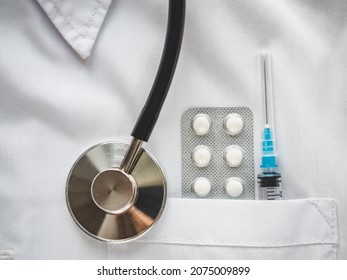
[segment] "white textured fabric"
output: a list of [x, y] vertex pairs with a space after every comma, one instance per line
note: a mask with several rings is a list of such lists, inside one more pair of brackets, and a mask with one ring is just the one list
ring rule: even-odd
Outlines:
[[[97, 259], [120, 256], [115, 248], [90, 238], [75, 225], [68, 212], [65, 201], [65, 184], [70, 168], [80, 154], [97, 143], [119, 138], [128, 139], [133, 126], [150, 90], [160, 60], [165, 34], [167, 15], [167, 0], [116, 0], [110, 6], [91, 56], [84, 60], [71, 49], [37, 2], [1, 0], [0, 16], [0, 252], [10, 252], [14, 259]], [[147, 147], [158, 159], [166, 173], [169, 198], [181, 197], [180, 121], [182, 113], [190, 106], [247, 106], [253, 111], [255, 122], [255, 151], [259, 151], [259, 139], [261, 128], [260, 81], [258, 54], [265, 47], [272, 53], [277, 143], [285, 199], [311, 198], [336, 199], [339, 234], [338, 258], [347, 260], [347, 194], [345, 185], [347, 165], [346, 95], [347, 79], [347, 44], [346, 1], [303, 0], [263, 1], [241, 0], [188, 0], [185, 31], [181, 55], [169, 94]], [[182, 251], [193, 252], [195, 258], [218, 257], [229, 251], [231, 247], [189, 246], [170, 246], [170, 254], [161, 258], [177, 258], [182, 255]], [[279, 248], [240, 248], [236, 246], [233, 250], [240, 252], [240, 258], [275, 258]], [[83, 16], [93, 9], [92, 1], [75, 1], [81, 8], [68, 15], [72, 22], [89, 22]], [[329, 259], [333, 254], [327, 253], [337, 242], [310, 245], [304, 247], [315, 256]], [[137, 249], [139, 258], [151, 258], [147, 242], [128, 244], [132, 251]], [[280, 256], [284, 258], [299, 258], [295, 246], [282, 248]], [[297, 217], [297, 224], [287, 236], [295, 235], [299, 231], [306, 232], [302, 222], [307, 217], [303, 214]], [[56, 0], [64, 14], [72, 4]], [[164, 252], [169, 244], [155, 243], [157, 250]], [[317, 229], [317, 235], [326, 223], [322, 220]], [[89, 42], [81, 40], [82, 47], [87, 49]], [[204, 208], [215, 211], [213, 202]]]

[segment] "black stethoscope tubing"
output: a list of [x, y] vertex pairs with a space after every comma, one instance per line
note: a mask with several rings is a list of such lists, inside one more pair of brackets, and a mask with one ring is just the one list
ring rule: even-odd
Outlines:
[[183, 34], [185, 14], [185, 0], [169, 0], [169, 11], [166, 38], [163, 53], [156, 77], [149, 95], [145, 104], [140, 114], [131, 134], [134, 138], [147, 142], [155, 125], [166, 97], [174, 74], [180, 51]]

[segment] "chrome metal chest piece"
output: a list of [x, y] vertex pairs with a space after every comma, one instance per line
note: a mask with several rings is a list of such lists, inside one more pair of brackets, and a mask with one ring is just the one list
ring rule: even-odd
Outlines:
[[130, 144], [119, 142], [110, 142], [97, 145], [86, 151], [75, 163], [69, 175], [66, 192], [67, 202], [70, 211], [79, 227], [92, 237], [105, 241], [118, 241], [122, 242], [134, 239], [140, 236], [150, 229], [159, 218], [165, 206], [166, 194], [166, 184], [163, 172], [155, 158], [148, 152], [141, 148], [139, 159], [131, 173], [127, 174], [119, 168]]

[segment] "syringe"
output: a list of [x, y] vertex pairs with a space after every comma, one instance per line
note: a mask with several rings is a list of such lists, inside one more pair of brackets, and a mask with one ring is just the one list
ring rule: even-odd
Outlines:
[[277, 159], [277, 153], [275, 145], [274, 127], [273, 96], [271, 76], [271, 62], [270, 55], [265, 52], [261, 52], [260, 59], [262, 82], [262, 96], [264, 115], [264, 129], [262, 135], [262, 162], [260, 167], [262, 168], [263, 172], [258, 175], [258, 182], [259, 186], [258, 193], [258, 198], [262, 200], [278, 200], [282, 199], [281, 174], [275, 171], [278, 167], [276, 159]]

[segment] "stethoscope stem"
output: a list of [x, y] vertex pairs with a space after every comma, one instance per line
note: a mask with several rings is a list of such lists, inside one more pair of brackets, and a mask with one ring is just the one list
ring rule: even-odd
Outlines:
[[142, 149], [141, 149], [143, 141], [136, 138], [133, 138], [127, 151], [123, 159], [119, 168], [121, 170], [126, 174], [130, 174], [133, 170], [138, 160], [142, 153]]

